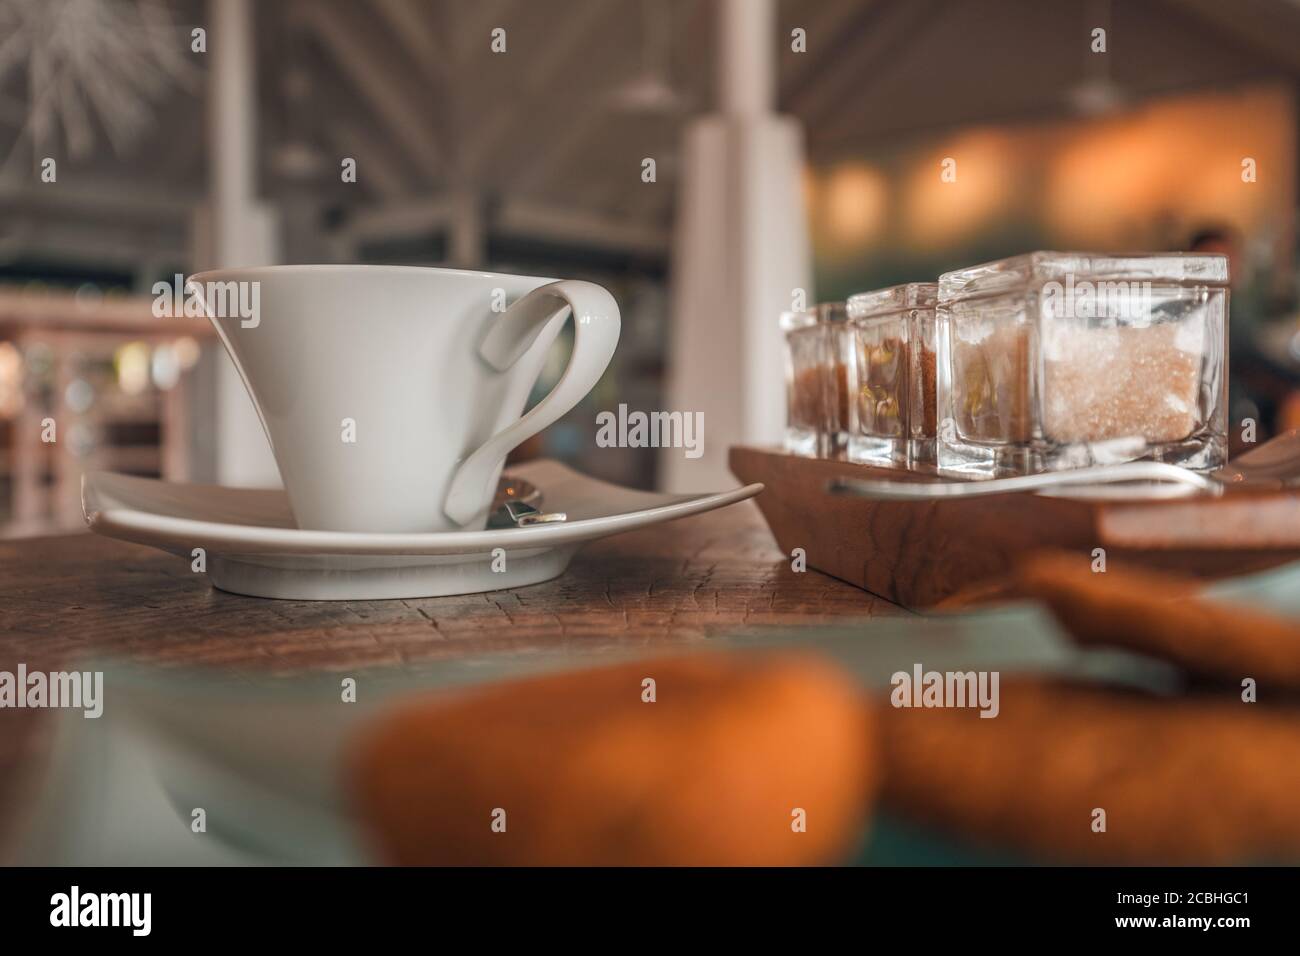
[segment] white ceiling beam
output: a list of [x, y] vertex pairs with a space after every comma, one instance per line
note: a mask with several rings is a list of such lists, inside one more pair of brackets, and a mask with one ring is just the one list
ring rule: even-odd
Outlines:
[[418, 86], [410, 82], [369, 38], [364, 28], [356, 22], [351, 11], [356, 8], [318, 2], [301, 7], [303, 20], [346, 73], [374, 112], [398, 142], [409, 151], [420, 167], [432, 174], [441, 164], [442, 152], [428, 122], [431, 112], [427, 103], [418, 93]]
[[385, 18], [397, 40], [416, 61], [426, 87], [432, 127], [441, 149], [441, 172], [443, 180], [454, 185], [464, 181], [463, 146], [458, 131], [457, 73], [454, 41], [439, 33], [445, 22], [446, 7], [437, 7], [428, 0], [374, 0], [380, 15]]
[[[528, 195], [542, 191], [579, 152], [592, 146], [615, 115], [602, 93], [616, 86], [609, 78], [617, 75], [620, 69], [630, 80], [636, 72], [628, 68], [626, 51], [613, 42], [596, 45], [583, 61], [583, 67], [590, 75], [602, 77], [601, 88], [591, 90], [589, 100], [565, 113], [566, 125], [559, 129], [552, 129], [545, 120], [540, 125], [533, 116], [527, 133], [520, 138], [528, 147], [503, 150], [501, 155], [509, 159], [508, 165], [497, 168], [497, 181], [506, 185], [512, 195]], [[686, 34], [692, 36], [704, 21], [704, 3], [696, 3]], [[663, 143], [664, 149], [674, 148], [670, 140]], [[595, 179], [601, 180], [603, 170], [598, 170]], [[654, 151], [646, 155], [660, 155]]]
[[[887, 48], [877, 43], [867, 55], [868, 66], [858, 84], [881, 81], [888, 72], [897, 68], [897, 62], [891, 50], [911, 47], [919, 33], [931, 29], [941, 0], [908, 0], [905, 15], [892, 19], [887, 34]], [[867, 128], [868, 118], [863, 115], [870, 108], [868, 99], [848, 97], [838, 105], [834, 103], [822, 113], [805, 114], [811, 139], [824, 144]]]
[[387, 20], [392, 32], [418, 62], [427, 75], [438, 78], [445, 73], [446, 55], [429, 16], [433, 12], [431, 5], [413, 0], [374, 0], [375, 8]]
[[456, 59], [463, 61], [477, 48], [484, 50], [489, 48], [491, 30], [497, 27], [508, 27], [513, 5], [512, 0], [477, 0], [456, 10], [459, 14], [464, 7], [470, 7], [473, 12], [455, 28], [456, 38]]
[[[532, 57], [528, 73], [528, 87], [525, 95], [513, 101], [509, 109], [499, 107], [483, 118], [483, 122], [470, 137], [465, 147], [465, 161], [468, 168], [475, 169], [488, 157], [504, 147], [512, 134], [517, 134], [523, 119], [535, 116], [539, 109], [553, 99], [552, 83], [565, 68], [574, 69], [583, 62], [581, 52], [588, 44], [597, 27], [612, 12], [621, 13], [620, 7], [605, 0], [584, 0], [581, 6], [566, 17], [562, 29], [556, 30]], [[554, 135], [566, 135], [565, 130], [554, 130]]]
[[910, 0], [879, 0], [858, 10], [852, 23], [846, 27], [849, 34], [859, 38], [851, 41], [854, 45], [850, 55], [829, 55], [830, 51], [821, 53], [821, 68], [812, 72], [810, 81], [794, 91], [788, 108], [808, 121], [816, 120], [852, 101], [852, 90], [856, 84], [869, 85], [873, 73], [888, 56], [898, 55], [894, 46], [898, 35], [914, 18], [918, 11], [927, 17], [932, 12], [927, 5]]

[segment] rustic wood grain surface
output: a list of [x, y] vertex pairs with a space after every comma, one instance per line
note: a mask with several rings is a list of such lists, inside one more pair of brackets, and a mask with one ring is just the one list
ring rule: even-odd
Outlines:
[[0, 666], [25, 660], [29, 667], [51, 667], [60, 660], [100, 654], [162, 664], [209, 665], [273, 674], [391, 665], [496, 651], [586, 649], [702, 639], [747, 628], [804, 626], [856, 617], [907, 613], [891, 603], [814, 570], [796, 573], [776, 546], [752, 501], [718, 511], [598, 541], [584, 548], [562, 578], [531, 587], [465, 596], [393, 601], [307, 602], [250, 598], [217, 591], [183, 559], [143, 547], [87, 534], [0, 542]]
[[[58, 670], [63, 663], [101, 655], [163, 665], [220, 667], [225, 672], [286, 676], [311, 672], [394, 667], [445, 658], [511, 651], [604, 649], [669, 642], [691, 642], [747, 628], [796, 627], [909, 611], [814, 570], [796, 574], [776, 546], [752, 502], [595, 542], [582, 549], [562, 578], [531, 587], [458, 597], [366, 602], [297, 602], [244, 597], [215, 590], [180, 557], [89, 534], [0, 542], [0, 669], [12, 671], [22, 661], [31, 670]], [[0, 710], [0, 851], [27, 780], [36, 779], [50, 745], [48, 711]]]

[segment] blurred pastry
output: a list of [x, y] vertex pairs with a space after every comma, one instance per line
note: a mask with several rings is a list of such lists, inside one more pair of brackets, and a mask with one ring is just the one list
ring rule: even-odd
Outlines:
[[1300, 623], [1246, 606], [1197, 598], [1201, 583], [1170, 574], [1125, 566], [1094, 574], [1086, 557], [1056, 553], [1035, 555], [1016, 571], [1013, 589], [1018, 595], [1043, 600], [1075, 640], [1082, 644], [1120, 647], [1160, 657], [1198, 676], [1228, 680], [1236, 685], [1249, 676], [1263, 689], [1300, 689]]
[[411, 700], [380, 717], [363, 732], [350, 762], [350, 786], [362, 821], [383, 861], [402, 864], [643, 865], [785, 865], [833, 862], [851, 852], [867, 816], [876, 781], [874, 742], [859, 689], [827, 664], [799, 656], [702, 653], [504, 683], [459, 696]]
[[1102, 689], [1019, 679], [1002, 682], [999, 717], [981, 720], [974, 710], [880, 708], [882, 804], [915, 821], [997, 849], [1014, 848], [1031, 859], [1067, 862], [1223, 865], [1300, 860], [1300, 714], [1293, 708], [1245, 704], [1234, 697], [1158, 699]]

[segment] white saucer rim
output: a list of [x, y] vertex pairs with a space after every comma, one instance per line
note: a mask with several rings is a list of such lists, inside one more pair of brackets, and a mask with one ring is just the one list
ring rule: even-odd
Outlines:
[[[563, 546], [707, 512], [752, 498], [765, 488], [758, 482], [726, 491], [691, 495], [663, 505], [610, 515], [525, 528], [492, 529], [468, 532], [380, 533], [340, 532], [234, 524], [160, 515], [132, 508], [90, 508], [88, 494], [98, 476], [113, 476], [122, 474], [99, 469], [82, 475], [82, 512], [91, 531], [108, 537], [123, 538], [122, 531], [148, 536], [150, 545], [160, 540], [220, 546], [227, 553], [255, 553], [304, 554], [381, 554], [450, 555], [481, 552], [496, 547], [511, 549]], [[637, 491], [584, 475], [558, 462], [544, 460], [545, 464], [556, 466], [585, 481], [598, 483], [623, 491]], [[171, 486], [185, 483], [142, 478]], [[227, 488], [234, 492], [256, 490]]]

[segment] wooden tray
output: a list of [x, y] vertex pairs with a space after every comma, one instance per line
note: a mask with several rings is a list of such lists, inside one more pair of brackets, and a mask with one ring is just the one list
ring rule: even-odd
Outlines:
[[778, 450], [738, 446], [730, 449], [729, 466], [740, 481], [767, 485], [756, 500], [780, 548], [787, 554], [803, 547], [809, 566], [911, 608], [922, 609], [983, 580], [1003, 575], [1023, 554], [1040, 549], [1076, 550], [1089, 561], [1095, 548], [1105, 548], [1107, 560], [1135, 561], [1201, 576], [1220, 577], [1264, 568], [1300, 559], [1300, 493], [1231, 491], [1223, 496], [1137, 501], [1091, 501], [1046, 497], [1026, 493], [920, 502], [876, 501], [828, 494], [826, 487], [834, 477], [890, 478], [898, 472], [845, 462], [797, 457]]

